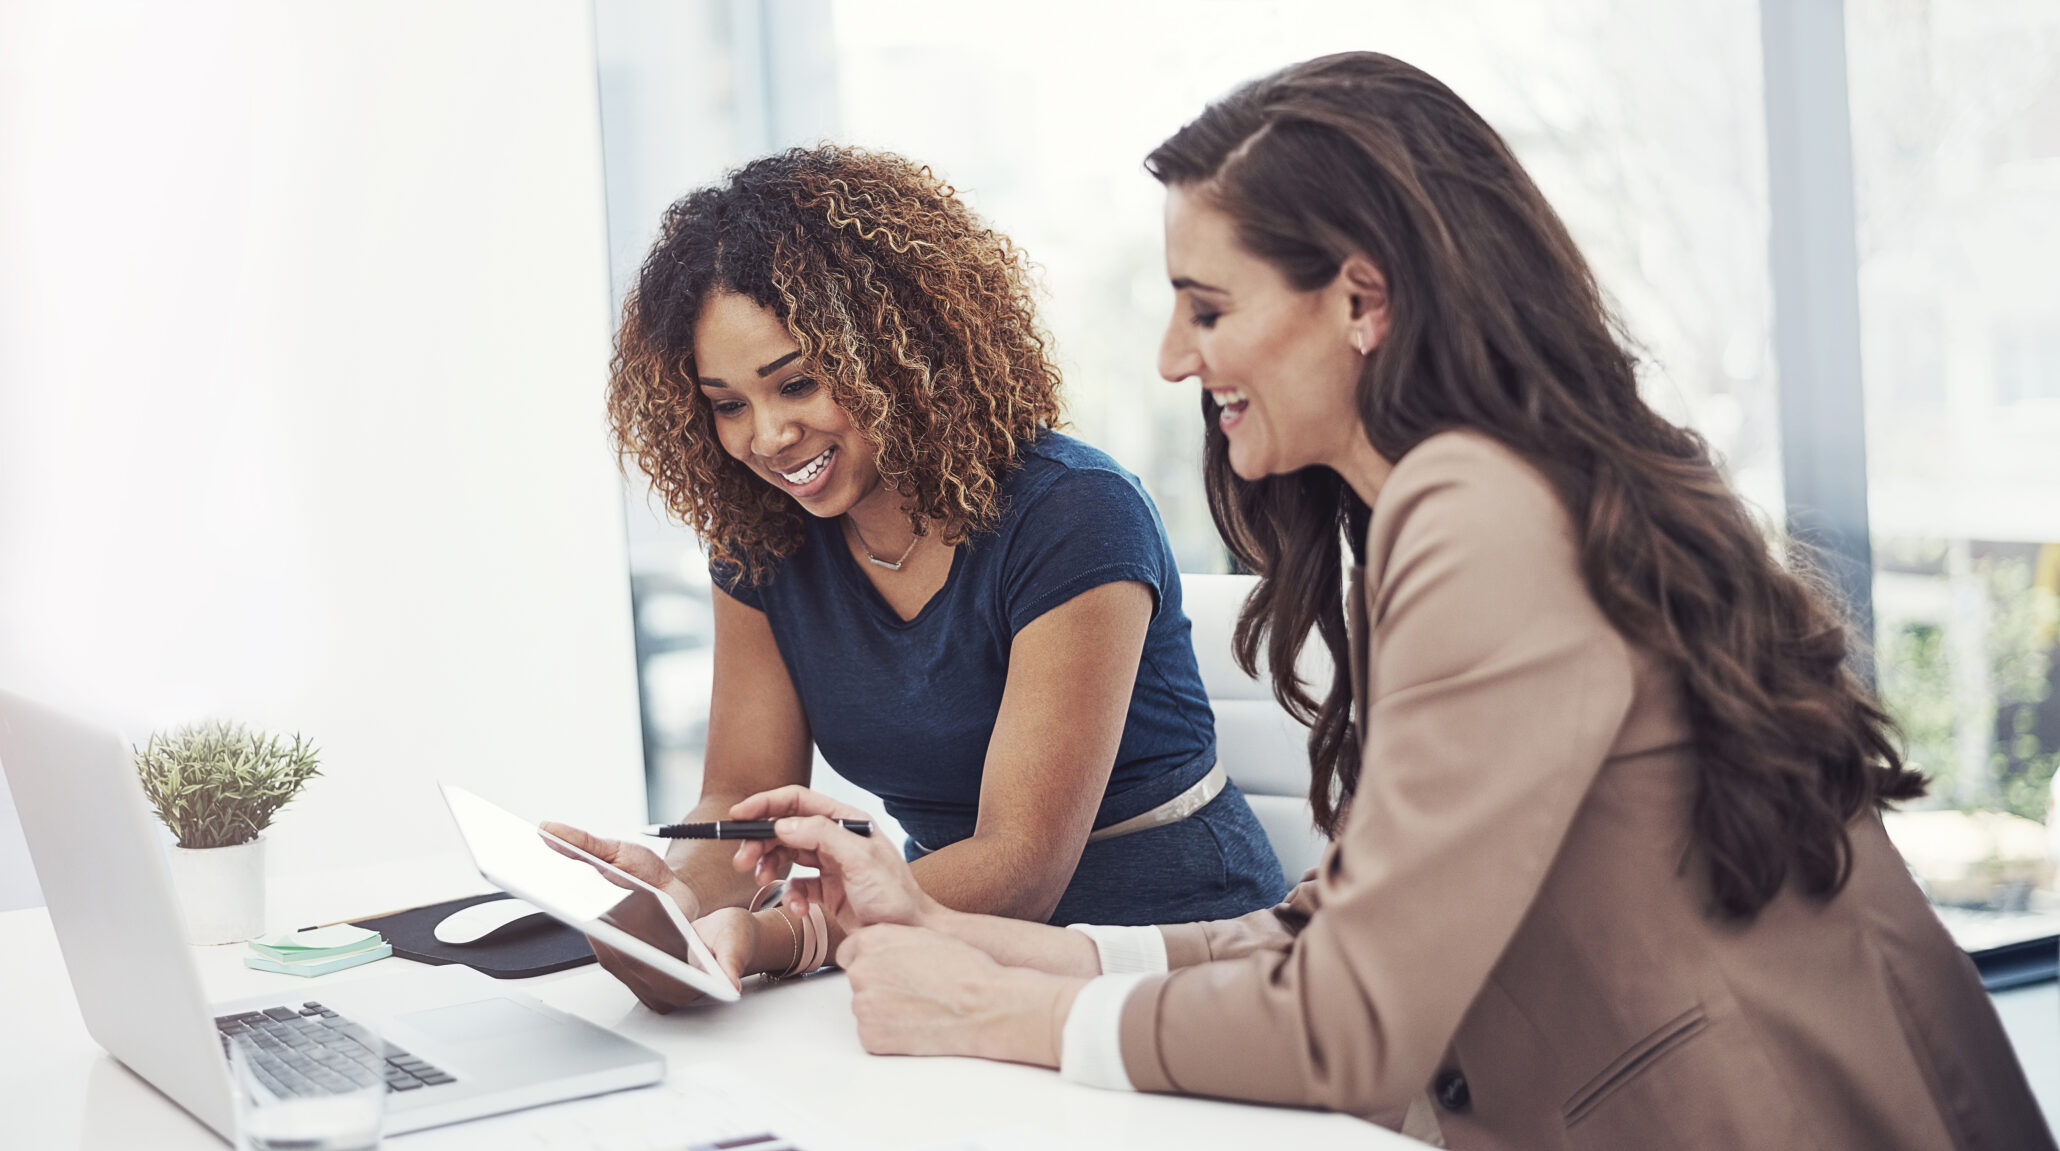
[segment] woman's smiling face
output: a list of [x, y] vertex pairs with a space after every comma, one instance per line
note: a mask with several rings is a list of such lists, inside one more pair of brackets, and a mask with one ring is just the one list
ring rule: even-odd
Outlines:
[[726, 452], [802, 505], [811, 514], [825, 519], [841, 515], [864, 502], [893, 497], [880, 482], [874, 448], [802, 358], [800, 347], [773, 310], [735, 293], [715, 293], [705, 301], [695, 329], [694, 348], [699, 387], [712, 408], [719, 440]]
[[1377, 323], [1346, 274], [1313, 291], [1297, 291], [1275, 266], [1250, 252], [1237, 237], [1234, 220], [1192, 187], [1169, 186], [1166, 209], [1166, 257], [1177, 300], [1160, 350], [1159, 371], [1172, 383], [1196, 377], [1218, 405], [1218, 422], [1228, 438], [1230, 465], [1247, 482], [1319, 464], [1335, 466], [1356, 453], [1364, 436], [1358, 421], [1356, 391], [1364, 359], [1358, 348], [1370, 350], [1384, 332], [1384, 306]]

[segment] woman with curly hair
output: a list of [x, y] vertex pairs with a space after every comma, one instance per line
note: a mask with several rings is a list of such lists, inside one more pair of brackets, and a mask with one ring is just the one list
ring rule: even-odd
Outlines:
[[[688, 819], [721, 820], [748, 794], [810, 780], [812, 743], [841, 775], [880, 796], [907, 832], [915, 876], [934, 898], [953, 907], [1027, 919], [1137, 924], [1242, 913], [1277, 901], [1287, 887], [1257, 819], [1215, 762], [1213, 723], [1181, 606], [1179, 575], [1155, 508], [1137, 481], [1102, 453], [1059, 432], [1059, 378], [1033, 316], [1024, 262], [1010, 241], [986, 227], [929, 171], [892, 155], [826, 146], [765, 157], [674, 204], [625, 304], [608, 398], [619, 446], [709, 549], [715, 581], [715, 672], [702, 799]], [[829, 926], [760, 903], [722, 843], [681, 843], [669, 856], [558, 829], [669, 891], [735, 975], [810, 970], [830, 954]], [[602, 961], [655, 1009], [692, 999], [694, 992], [597, 945]]]
[[[1203, 472], [1222, 537], [1261, 577], [1236, 632], [1248, 668], [1264, 650], [1277, 693], [1309, 715], [1312, 797], [1333, 844], [1285, 905], [1226, 921], [1087, 934], [946, 910], [907, 881], [905, 864], [819, 817], [855, 813], [797, 788], [751, 799], [739, 817], [780, 819], [772, 856], [821, 866], [792, 896], [860, 927], [842, 948], [861, 1040], [874, 1052], [977, 1055], [1046, 1064], [1090, 1085], [1334, 1108], [1458, 1149], [1625, 1148], [1885, 1150], [2055, 1147], [1975, 970], [1929, 906], [1883, 830], [1881, 807], [1923, 794], [1924, 779], [1900, 761], [1887, 715], [1849, 666], [1849, 638], [1834, 600], [1770, 546], [1699, 438], [1648, 407], [1587, 265], [1559, 219], [1495, 131], [1445, 85], [1392, 57], [1352, 52], [1292, 66], [1224, 98], [1152, 152], [1146, 167], [1166, 185], [1166, 261], [1177, 301], [1161, 349], [1161, 375], [1195, 385], [1208, 428]], [[1298, 650], [1317, 636], [1337, 655], [1334, 681], [1314, 694], [1292, 676]]]

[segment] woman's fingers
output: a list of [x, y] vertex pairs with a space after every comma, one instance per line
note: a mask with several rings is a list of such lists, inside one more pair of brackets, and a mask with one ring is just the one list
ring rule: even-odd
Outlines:
[[768, 882], [788, 872], [793, 866], [820, 867], [821, 861], [815, 852], [799, 851], [773, 841], [763, 848], [754, 874], [767, 877], [759, 882]]
[[782, 817], [775, 821], [774, 830], [782, 847], [793, 850], [796, 862], [810, 862], [819, 867], [827, 860], [847, 868], [863, 866], [869, 859], [873, 845], [870, 837], [862, 837], [842, 827], [832, 818], [819, 815]]
[[[734, 870], [760, 876], [759, 883], [770, 882], [793, 865], [818, 866], [813, 853], [798, 852], [776, 840], [748, 840], [741, 842], [733, 861]], [[769, 868], [772, 875], [766, 876]]]
[[811, 904], [822, 903], [822, 883], [819, 877], [804, 877], [790, 880], [783, 901], [798, 915], [806, 915]]
[[758, 869], [759, 859], [765, 852], [768, 841], [754, 840], [744, 840], [739, 843], [733, 855], [733, 870], [742, 873], [752, 872]]
[[[565, 824], [547, 821], [539, 825], [543, 841], [559, 853], [575, 859], [581, 858], [566, 850], [565, 844], [575, 847], [648, 884], [662, 888], [670, 884], [677, 878], [660, 856], [642, 845], [593, 835]], [[596, 869], [619, 887], [635, 889], [604, 869]], [[565, 843], [555, 842], [553, 837]]]
[[694, 929], [708, 946], [718, 965], [734, 987], [740, 988], [744, 970], [756, 949], [757, 936], [755, 922], [748, 912], [736, 907], [724, 907], [710, 913], [693, 924]]
[[[555, 852], [593, 868], [593, 861], [575, 853], [574, 847], [595, 857], [614, 864], [624, 845], [617, 841], [595, 836], [568, 825], [546, 821], [539, 825], [539, 838]], [[615, 886], [632, 890], [636, 888], [608, 869], [594, 867], [597, 872]]]
[[880, 933], [892, 931], [895, 925], [867, 926], [848, 934], [839, 946], [835, 958], [838, 966], [848, 971], [871, 951]]
[[[600, 838], [574, 826], [554, 821], [544, 821], [539, 824], [540, 829], [576, 847], [597, 855], [601, 853], [599, 849]], [[554, 850], [563, 850], [554, 844]]]
[[654, 886], [663, 887], [677, 879], [675, 874], [660, 856], [648, 848], [635, 843], [617, 843], [615, 854], [607, 860], [618, 868], [643, 881]]
[[789, 785], [769, 791], [758, 793], [741, 801], [731, 809], [730, 817], [734, 819], [776, 819], [788, 816], [821, 816], [833, 818], [860, 819], [870, 818], [866, 812], [799, 785]]
[[603, 859], [609, 858], [616, 846], [615, 841], [603, 839], [573, 826], [553, 821], [545, 821], [539, 824], [539, 830], [544, 833], [541, 838], [552, 850], [562, 855], [585, 862], [578, 854], [568, 849], [568, 845]]

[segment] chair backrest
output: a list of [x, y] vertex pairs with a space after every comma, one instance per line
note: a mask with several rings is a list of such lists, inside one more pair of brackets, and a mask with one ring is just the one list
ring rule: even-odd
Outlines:
[[[1182, 574], [1182, 593], [1202, 678], [1214, 712], [1219, 761], [1245, 795], [1266, 832], [1290, 882], [1317, 865], [1327, 841], [1315, 829], [1307, 796], [1309, 785], [1308, 730], [1275, 701], [1268, 680], [1245, 675], [1233, 657], [1232, 637], [1242, 604], [1258, 581], [1253, 576]], [[1322, 690], [1333, 671], [1321, 644], [1311, 644], [1301, 660], [1301, 675]]]
[[15, 804], [4, 777], [0, 777], [0, 912], [43, 906], [44, 901], [28, 851], [26, 838], [18, 817]]

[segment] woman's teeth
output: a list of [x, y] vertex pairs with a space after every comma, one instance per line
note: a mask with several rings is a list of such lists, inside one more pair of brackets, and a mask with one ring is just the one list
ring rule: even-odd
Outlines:
[[825, 451], [798, 470], [792, 473], [784, 472], [779, 473], [790, 485], [803, 486], [815, 479], [827, 465], [835, 450], [834, 447]]
[[1243, 392], [1238, 389], [1211, 390], [1211, 395], [1219, 406], [1218, 418], [1220, 426], [1226, 429], [1238, 423], [1242, 418], [1249, 401]]

